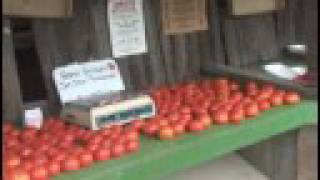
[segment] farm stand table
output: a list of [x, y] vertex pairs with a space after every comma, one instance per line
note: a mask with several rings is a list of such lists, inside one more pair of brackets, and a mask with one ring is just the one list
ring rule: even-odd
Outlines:
[[[165, 179], [166, 176], [179, 170], [194, 166], [208, 160], [214, 159], [232, 151], [238, 150], [244, 147], [258, 143], [271, 137], [277, 135], [296, 129], [304, 125], [317, 122], [317, 103], [313, 101], [304, 101], [298, 105], [277, 107], [263, 113], [256, 118], [245, 121], [239, 125], [231, 125], [215, 126], [198, 134], [188, 135], [184, 135], [179, 139], [171, 141], [163, 141], [142, 137], [141, 147], [140, 151], [134, 154], [128, 155], [116, 160], [98, 162], [89, 168], [85, 168], [79, 171], [66, 172], [54, 178], [58, 180], [68, 180], [72, 179], [81, 180], [104, 180], [108, 179], [117, 180], [144, 180]], [[281, 153], [281, 158], [291, 158], [290, 149], [286, 152], [281, 151], [276, 149], [274, 153], [279, 156]], [[280, 173], [279, 179], [286, 180], [284, 176]], [[272, 178], [277, 180], [277, 177]], [[285, 137], [284, 141], [287, 142]], [[283, 141], [280, 139], [279, 142]]]

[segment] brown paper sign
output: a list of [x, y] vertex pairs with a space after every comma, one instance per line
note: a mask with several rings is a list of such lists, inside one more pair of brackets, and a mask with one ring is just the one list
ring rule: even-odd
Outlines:
[[73, 0], [3, 0], [3, 15], [13, 16], [26, 17], [31, 17], [29, 18], [38, 17], [45, 17], [49, 18], [54, 17], [71, 17], [73, 13]]
[[162, 24], [164, 33], [169, 34], [186, 33], [199, 30], [207, 30], [208, 28], [207, 18], [206, 11], [206, 0], [161, 0]]
[[285, 6], [285, 0], [229, 0], [230, 4], [231, 2], [231, 7], [232, 15], [249, 15], [263, 13], [272, 11], [279, 10], [283, 9]]

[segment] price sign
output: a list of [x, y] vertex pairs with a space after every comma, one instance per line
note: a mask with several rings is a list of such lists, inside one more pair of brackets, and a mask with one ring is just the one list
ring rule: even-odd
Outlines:
[[116, 63], [114, 60], [97, 60], [93, 61], [79, 64], [72, 64], [65, 66], [56, 68], [53, 72], [55, 82], [60, 98], [61, 102], [64, 103], [79, 99], [82, 97], [87, 97], [95, 95], [103, 95], [113, 91], [119, 91], [125, 89], [124, 84], [121, 77], [120, 72]]
[[108, 16], [110, 27], [111, 39], [113, 55], [115, 57], [121, 57], [129, 55], [133, 55], [143, 53], [147, 51], [146, 41], [145, 34], [145, 26], [143, 17], [142, 0], [108, 0]]

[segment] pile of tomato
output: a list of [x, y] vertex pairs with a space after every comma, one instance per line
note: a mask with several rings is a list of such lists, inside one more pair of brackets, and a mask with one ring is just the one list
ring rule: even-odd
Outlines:
[[148, 120], [143, 128], [143, 133], [148, 136], [158, 137], [163, 140], [172, 139], [187, 132], [196, 132], [204, 130], [213, 125], [226, 124], [239, 124], [241, 121], [250, 119], [275, 106], [296, 104], [300, 101], [300, 97], [297, 92], [281, 90], [270, 84], [258, 84], [253, 81], [247, 81], [242, 88], [238, 82], [224, 78], [216, 78], [218, 79], [197, 81], [185, 83], [173, 86], [162, 87], [153, 91], [152, 96], [155, 102], [158, 111], [157, 116]]
[[282, 90], [270, 84], [263, 84], [259, 85], [253, 81], [246, 82], [244, 87], [240, 87], [238, 82], [224, 78], [217, 78], [219, 79], [196, 81], [180, 84], [173, 86], [166, 86], [152, 91], [151, 95], [155, 102], [157, 111], [156, 116], [145, 120], [134, 120], [129, 124], [121, 126], [116, 125], [96, 131], [87, 130], [72, 124], [66, 124], [61, 118], [49, 118], [45, 120], [41, 129], [37, 129], [29, 127], [18, 129], [10, 123], [4, 123], [3, 128], [3, 132], [4, 140], [2, 145], [3, 151], [3, 179], [8, 180], [45, 180], [52, 176], [57, 175], [64, 171], [77, 170], [89, 166], [95, 161], [104, 161], [137, 151], [140, 146], [140, 133], [153, 137], [157, 137], [162, 140], [169, 140], [186, 133], [191, 132], [198, 132], [206, 129], [213, 125], [230, 124], [238, 124], [244, 120], [248, 120], [275, 106], [296, 104], [300, 102], [300, 97], [298, 93], [291, 91]]
[[29, 127], [19, 130], [9, 123], [3, 124], [3, 133], [4, 139], [2, 147], [3, 149], [3, 179], [8, 180], [45, 180], [52, 176], [57, 175], [64, 171], [76, 170], [89, 166], [95, 161], [103, 161], [119, 157], [138, 150], [140, 146], [139, 131], [139, 120], [131, 125], [126, 127], [117, 125], [97, 131], [86, 130], [76, 125], [67, 124], [62, 120], [58, 118], [50, 118], [45, 120], [43, 126], [40, 130]]

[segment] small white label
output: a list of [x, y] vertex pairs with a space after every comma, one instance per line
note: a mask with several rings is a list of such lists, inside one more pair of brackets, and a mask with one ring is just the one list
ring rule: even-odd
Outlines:
[[36, 108], [28, 110], [25, 110], [25, 126], [39, 128], [41, 128], [43, 119], [43, 113], [40, 107], [38, 107]]

